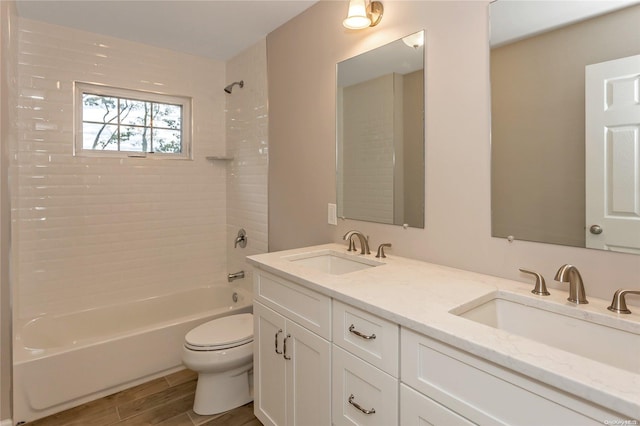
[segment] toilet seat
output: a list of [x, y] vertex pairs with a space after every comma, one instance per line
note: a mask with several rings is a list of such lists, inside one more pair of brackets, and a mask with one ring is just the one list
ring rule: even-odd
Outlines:
[[253, 315], [249, 313], [245, 314], [232, 315], [216, 319], [203, 324], [188, 332], [185, 337], [185, 347], [192, 350], [201, 351], [211, 351], [227, 349], [243, 345], [253, 341]]

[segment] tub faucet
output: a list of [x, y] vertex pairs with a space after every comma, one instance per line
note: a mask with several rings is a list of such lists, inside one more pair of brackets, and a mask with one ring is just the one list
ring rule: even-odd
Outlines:
[[348, 251], [355, 251], [355, 246], [352, 239], [354, 235], [358, 237], [360, 241], [361, 250], [361, 254], [370, 254], [369, 244], [367, 238], [360, 232], [355, 230], [351, 230], [346, 233], [343, 237], [343, 241], [344, 240], [349, 242], [349, 246]]
[[567, 300], [576, 304], [585, 304], [589, 303], [586, 297], [585, 290], [582, 278], [577, 268], [573, 265], [565, 264], [558, 270], [555, 276], [555, 280], [561, 282], [569, 283], [569, 296]]
[[233, 273], [229, 273], [227, 276], [228, 282], [232, 282], [237, 279], [241, 279], [245, 277], [245, 273], [243, 270], [238, 272]]

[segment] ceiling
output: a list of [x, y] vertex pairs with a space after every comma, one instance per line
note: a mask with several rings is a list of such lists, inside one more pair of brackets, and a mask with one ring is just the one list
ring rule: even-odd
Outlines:
[[212, 0], [17, 0], [18, 14], [22, 17], [120, 38], [223, 61], [228, 60], [265, 37], [269, 33], [313, 5], [318, 0], [264, 0], [252, 1], [238, 0], [232, 1]]
[[491, 6], [491, 46], [496, 47], [535, 35], [619, 9], [640, 3], [640, 0], [557, 0], [553, 1], [537, 0], [494, 0]]

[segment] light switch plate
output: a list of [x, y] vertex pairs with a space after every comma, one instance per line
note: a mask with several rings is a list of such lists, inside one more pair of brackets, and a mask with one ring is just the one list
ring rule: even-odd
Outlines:
[[333, 225], [337, 225], [337, 209], [336, 204], [330, 203], [328, 203], [328, 224]]

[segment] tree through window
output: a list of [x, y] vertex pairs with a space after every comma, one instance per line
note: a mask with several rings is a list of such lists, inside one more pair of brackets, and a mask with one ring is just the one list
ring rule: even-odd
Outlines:
[[164, 154], [172, 156], [188, 157], [190, 153], [189, 128], [190, 102], [189, 98], [183, 98], [80, 83], [76, 83], [76, 97], [77, 129], [76, 151], [86, 152]]

